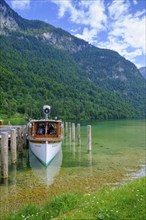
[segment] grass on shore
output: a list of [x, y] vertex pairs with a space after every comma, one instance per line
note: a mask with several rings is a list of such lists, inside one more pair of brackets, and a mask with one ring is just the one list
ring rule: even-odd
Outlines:
[[27, 116], [23, 115], [19, 113], [16, 113], [16, 114], [8, 118], [7, 115], [2, 114], [0, 115], [0, 119], [3, 120], [4, 125], [8, 125], [9, 121], [12, 125], [22, 125], [27, 123]]
[[118, 186], [114, 188], [110, 186], [107, 186], [93, 194], [85, 194], [85, 195], [74, 193], [67, 193], [56, 197], [51, 201], [47, 203], [42, 207], [38, 207], [33, 204], [28, 205], [22, 208], [18, 213], [11, 214], [3, 219], [8, 220], [22, 220], [20, 219], [29, 220], [27, 219], [34, 220], [47, 220], [51, 219], [60, 220], [84, 220], [88, 219], [107, 220], [141, 220], [146, 219], [146, 178], [142, 178], [137, 180], [134, 180], [127, 184]]

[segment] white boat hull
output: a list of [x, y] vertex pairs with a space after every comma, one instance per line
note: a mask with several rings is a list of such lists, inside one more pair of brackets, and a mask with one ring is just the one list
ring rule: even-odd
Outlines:
[[50, 185], [53, 184], [55, 178], [59, 173], [61, 167], [63, 155], [62, 154], [62, 147], [50, 164], [46, 167], [42, 164], [32, 152], [29, 148], [29, 158], [30, 166], [32, 169], [32, 171], [33, 173], [40, 183], [42, 183], [46, 185]]
[[33, 154], [41, 161], [43, 165], [48, 166], [56, 155], [60, 151], [62, 143], [61, 141], [59, 142], [50, 142], [46, 141], [42, 142], [29, 141], [29, 146]]

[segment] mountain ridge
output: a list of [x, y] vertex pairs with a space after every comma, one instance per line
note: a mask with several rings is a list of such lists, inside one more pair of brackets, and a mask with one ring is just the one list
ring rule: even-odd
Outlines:
[[[89, 44], [83, 40], [77, 38], [73, 36], [69, 33], [59, 28], [57, 28], [43, 21], [37, 20], [31, 20], [25, 19], [20, 16], [9, 7], [7, 3], [3, 0], [0, 1], [1, 7], [0, 6], [1, 18], [1, 30], [2, 28], [4, 32], [0, 33], [3, 34], [10, 34], [10, 32], [17, 31], [25, 34], [28, 30], [27, 35], [34, 36], [38, 39], [40, 39], [46, 43], [49, 42], [49, 44], [53, 45], [57, 45], [59, 49], [63, 48], [63, 45], [58, 44], [58, 38], [56, 37], [56, 33], [57, 35], [59, 30], [59, 37], [61, 37], [61, 35], [65, 36], [62, 43], [67, 47], [70, 42], [70, 41], [74, 41], [74, 39], [78, 39], [79, 41], [80, 46], [81, 48], [81, 42], [84, 42], [84, 46], [85, 44], [89, 46]], [[81, 49], [79, 48], [76, 50], [80, 50]], [[59, 39], [60, 41], [63, 39]], [[15, 18], [15, 19], [12, 18], [16, 17]], [[39, 33], [38, 31], [39, 28]], [[17, 23], [16, 21], [17, 19]]]
[[[35, 21], [23, 19], [15, 12], [2, 0], [0, 0], [0, 11], [5, 25], [1, 26], [0, 30], [1, 46], [1, 66], [2, 84], [0, 88], [3, 95], [1, 103], [2, 112], [11, 114], [8, 110], [11, 105], [11, 113], [18, 112], [27, 114], [32, 117], [36, 117], [40, 116], [40, 106], [47, 103], [52, 103], [52, 115], [58, 115], [63, 118], [73, 119], [78, 118], [78, 120], [85, 119], [110, 119], [119, 118], [142, 117], [144, 114], [144, 83], [143, 79], [135, 65], [114, 51], [106, 49], [97, 48], [80, 39], [73, 36], [67, 32], [41, 21]], [[17, 24], [16, 30], [10, 27], [10, 21]], [[20, 89], [20, 94], [17, 94], [17, 89]], [[4, 84], [8, 83], [8, 87]]]
[[146, 79], [146, 67], [143, 67], [139, 68], [139, 70], [143, 77]]

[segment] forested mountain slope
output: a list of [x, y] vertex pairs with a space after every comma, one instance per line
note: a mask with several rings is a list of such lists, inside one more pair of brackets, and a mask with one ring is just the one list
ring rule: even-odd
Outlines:
[[76, 120], [129, 118], [140, 117], [144, 117], [144, 103], [145, 95], [143, 78], [135, 65], [124, 58], [114, 51], [97, 48], [83, 41], [60, 29], [54, 27], [44, 22], [38, 21], [30, 21], [22, 18], [16, 13], [2, 0], [0, 0], [0, 11], [1, 15], [0, 38], [0, 91], [1, 95], [0, 100], [0, 112], [11, 115], [17, 112], [26, 114], [30, 117], [41, 117], [42, 113], [42, 106], [49, 103], [52, 107], [52, 115], [60, 117], [64, 119], [76, 119]]

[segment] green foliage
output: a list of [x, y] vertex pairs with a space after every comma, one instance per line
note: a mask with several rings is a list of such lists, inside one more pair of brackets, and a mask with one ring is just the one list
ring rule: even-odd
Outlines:
[[25, 206], [16, 214], [6, 217], [7, 220], [14, 220], [12, 219], [18, 220], [22, 219], [27, 220], [25, 219], [38, 220], [43, 220], [47, 219], [48, 220], [63, 214], [70, 211], [71, 210], [77, 208], [80, 200], [79, 198], [80, 198], [79, 194], [76, 194], [69, 193], [62, 195], [55, 198], [50, 202], [48, 202], [43, 208], [39, 208], [36, 206], [32, 204], [27, 205]]
[[17, 113], [12, 116], [8, 118], [7, 114], [1, 114], [1, 118], [3, 119], [4, 123], [4, 125], [8, 125], [10, 121], [11, 126], [12, 125], [23, 125], [27, 123], [28, 121], [27, 115], [22, 114], [18, 113]]
[[[104, 219], [106, 220], [110, 219], [110, 220], [135, 219], [144, 219], [146, 214], [145, 207], [146, 209], [145, 198], [146, 194], [145, 193], [145, 184], [146, 178], [141, 178], [143, 179], [136, 180], [124, 186], [118, 187], [118, 188], [114, 190], [110, 188], [97, 192], [98, 193], [94, 196], [90, 196], [92, 197], [87, 201], [87, 205], [86, 209], [88, 210], [89, 206], [89, 203], [91, 206], [91, 201], [93, 205], [91, 209], [91, 212], [96, 214], [98, 220]], [[96, 204], [93, 202], [94, 201], [96, 201]]]

